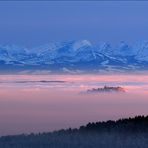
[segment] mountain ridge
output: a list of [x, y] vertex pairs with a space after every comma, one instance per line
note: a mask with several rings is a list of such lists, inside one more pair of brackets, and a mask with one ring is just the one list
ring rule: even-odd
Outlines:
[[90, 41], [86, 40], [79, 40], [77, 41], [57, 42], [53, 42], [48, 44], [33, 48], [19, 47], [15, 45], [0, 45], [0, 71], [4, 70], [3, 66], [7, 71], [7, 67], [14, 67], [15, 70], [23, 69], [34, 70], [32, 69], [39, 70], [49, 70], [54, 72], [56, 67], [56, 71], [63, 72], [63, 69], [67, 69], [70, 71], [94, 72], [99, 72], [100, 70], [111, 71], [122, 70], [120, 71], [135, 70], [148, 70], [148, 41], [145, 41], [139, 44], [129, 45], [123, 41], [119, 44], [113, 48], [109, 43], [104, 43], [97, 45], [93, 45]]

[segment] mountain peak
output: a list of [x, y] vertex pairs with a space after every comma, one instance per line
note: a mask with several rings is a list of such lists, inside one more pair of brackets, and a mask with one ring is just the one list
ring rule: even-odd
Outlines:
[[73, 45], [73, 49], [76, 50], [82, 47], [86, 46], [87, 47], [91, 47], [93, 45], [89, 42], [91, 41], [85, 40], [79, 40], [81, 41], [76, 41]]

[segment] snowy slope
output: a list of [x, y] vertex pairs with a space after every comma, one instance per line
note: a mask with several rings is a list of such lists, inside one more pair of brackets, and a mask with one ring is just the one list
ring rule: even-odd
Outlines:
[[28, 69], [36, 66], [36, 69], [43, 69], [45, 68], [51, 70], [60, 70], [64, 69], [80, 71], [78, 70], [92, 70], [90, 71], [117, 69], [127, 70], [134, 69], [148, 69], [148, 41], [146, 41], [132, 45], [130, 45], [124, 42], [120, 42], [117, 46], [113, 46], [108, 43], [101, 43], [97, 46], [92, 44], [89, 40], [78, 40], [78, 41], [56, 42], [51, 43], [37, 47], [29, 49], [30, 48], [21, 47], [14, 45], [0, 45], [0, 70], [3, 70], [3, 68], [7, 69], [7, 66], [11, 66], [17, 69], [20, 65], [22, 70], [23, 68]]

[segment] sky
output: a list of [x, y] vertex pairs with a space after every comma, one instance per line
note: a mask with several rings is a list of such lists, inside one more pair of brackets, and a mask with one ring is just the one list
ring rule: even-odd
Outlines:
[[85, 39], [89, 40], [96, 45], [99, 42], [109, 42], [115, 44], [121, 41], [125, 41], [129, 43], [148, 39], [148, 2], [146, 1], [110, 1], [92, 1], [94, 2], [88, 1], [51, 1], [5, 1], [7, 2], [1, 1], [0, 4], [0, 44], [15, 44], [29, 46], [36, 46], [50, 42], [72, 40], [78, 40]]

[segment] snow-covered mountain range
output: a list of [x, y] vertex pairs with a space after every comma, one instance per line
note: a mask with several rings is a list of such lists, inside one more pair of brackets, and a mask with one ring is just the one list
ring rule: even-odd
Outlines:
[[56, 42], [33, 48], [29, 48], [21, 47], [14, 45], [0, 45], [0, 72], [8, 72], [17, 71], [17, 72], [29, 70], [46, 70], [52, 72], [69, 72], [74, 73], [89, 72], [112, 71], [142, 70], [148, 70], [148, 41], [146, 41], [132, 45], [129, 45], [124, 42], [119, 43], [116, 47], [108, 43], [102, 43], [94, 45], [87, 40], [80, 40], [78, 41]]

